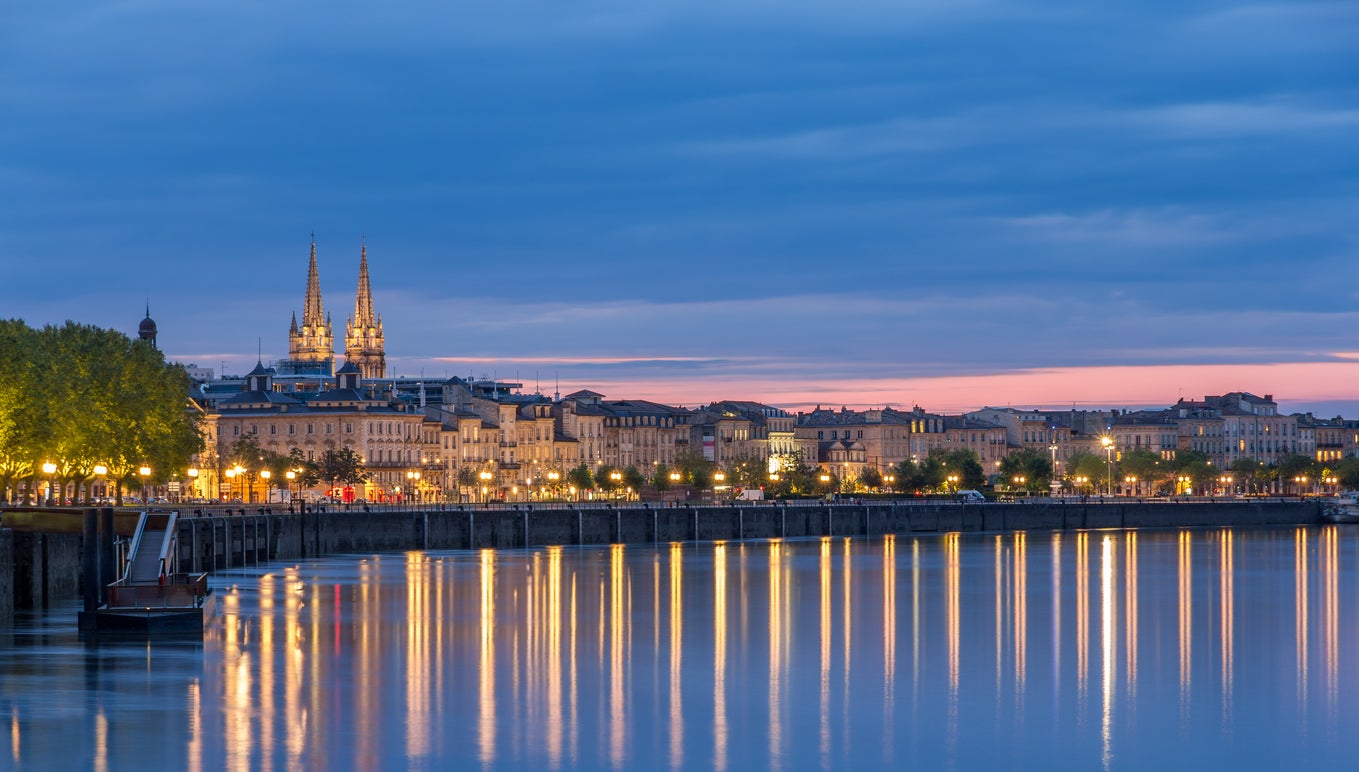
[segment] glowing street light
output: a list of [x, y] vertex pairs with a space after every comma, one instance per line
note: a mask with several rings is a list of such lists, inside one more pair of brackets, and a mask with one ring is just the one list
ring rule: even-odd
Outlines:
[[142, 498], [143, 504], [147, 502], [146, 486], [147, 480], [152, 471], [150, 467], [144, 465], [138, 468], [138, 474], [141, 478], [142, 494]]
[[55, 464], [51, 461], [42, 463], [41, 468], [44, 474], [49, 476], [47, 501], [48, 505], [52, 505], [54, 498], [54, 482], [53, 477], [57, 468]]
[[1112, 496], [1112, 455], [1114, 448], [1114, 441], [1112, 437], [1106, 435], [1100, 437], [1100, 443], [1106, 451], [1107, 469], [1107, 489], [1108, 495]]

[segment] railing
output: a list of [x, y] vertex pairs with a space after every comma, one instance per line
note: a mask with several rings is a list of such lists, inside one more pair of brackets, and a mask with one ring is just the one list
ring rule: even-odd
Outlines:
[[107, 586], [108, 608], [183, 608], [200, 606], [208, 593], [207, 574], [176, 574], [166, 577], [165, 583], [153, 585], [133, 585], [120, 581]]

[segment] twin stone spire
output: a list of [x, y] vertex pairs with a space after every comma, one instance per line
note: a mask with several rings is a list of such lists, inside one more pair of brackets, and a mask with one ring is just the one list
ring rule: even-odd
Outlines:
[[[283, 372], [301, 375], [334, 375], [334, 342], [330, 317], [323, 309], [316, 255], [316, 244], [312, 240], [306, 293], [302, 320], [300, 326], [294, 311], [289, 336], [289, 359], [280, 365]], [[380, 378], [386, 375], [383, 327], [381, 316], [374, 313], [365, 243], [361, 248], [358, 284], [353, 315], [348, 318], [345, 335], [345, 360], [359, 369], [363, 379]]]

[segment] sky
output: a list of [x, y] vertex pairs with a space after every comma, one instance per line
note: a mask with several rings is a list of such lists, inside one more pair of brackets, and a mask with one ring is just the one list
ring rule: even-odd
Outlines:
[[1359, 6], [1351, 2], [1012, 2], [1005, 0], [652, 0], [551, 2], [78, 0], [71, 3], [0, 3], [0, 316], [39, 325], [72, 320], [134, 332], [149, 303], [167, 357], [233, 374], [286, 356], [290, 315], [302, 310], [311, 233], [337, 340], [353, 307], [360, 246], [366, 241], [376, 307], [384, 322], [389, 367], [400, 375], [501, 377], [549, 393], [587, 387], [610, 396], [685, 405], [748, 398], [788, 407], [914, 405], [951, 413], [987, 405], [1140, 407], [1238, 390], [1274, 395], [1286, 408], [1359, 417]]

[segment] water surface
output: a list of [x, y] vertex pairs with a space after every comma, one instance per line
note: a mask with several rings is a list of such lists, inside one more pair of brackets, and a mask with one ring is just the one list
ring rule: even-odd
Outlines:
[[1359, 756], [1356, 622], [1359, 616], [1359, 528], [1326, 528], [962, 535], [403, 554], [348, 557], [217, 574], [220, 618], [202, 642], [85, 643], [74, 632], [74, 606], [24, 620], [0, 647], [0, 768], [189, 769], [833, 769], [894, 767], [1043, 769], [1250, 768], [1350, 768]]

